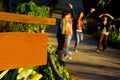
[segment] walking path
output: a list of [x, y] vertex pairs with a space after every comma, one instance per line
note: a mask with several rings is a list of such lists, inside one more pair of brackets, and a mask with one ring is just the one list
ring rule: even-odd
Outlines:
[[[95, 39], [91, 36], [87, 34], [85, 34], [84, 37], [84, 41], [80, 43], [79, 47], [79, 51], [77, 52], [75, 52], [73, 51], [75, 42], [74, 39], [71, 41], [71, 52], [74, 54], [70, 55], [73, 58], [70, 60], [66, 60], [65, 63], [68, 70], [70, 74], [74, 76], [74, 79], [72, 80], [120, 80], [120, 51], [111, 47], [108, 47], [108, 52], [102, 52], [98, 54], [97, 52], [96, 54], [96, 51], [97, 43]], [[54, 47], [57, 48], [57, 43], [56, 34], [55, 34], [57, 30], [57, 27], [55, 26], [53, 27], [48, 27], [46, 32], [48, 33], [48, 44], [50, 44]], [[81, 8], [82, 9], [82, 5], [81, 6], [81, 7], [77, 7], [79, 6], [80, 6], [80, 5], [75, 2], [79, 2], [79, 1], [67, 0], [60, 0], [59, 5], [66, 6], [63, 4], [68, 4], [68, 2], [72, 3], [74, 6], [75, 7], [79, 8], [79, 10], [77, 10], [75, 11], [80, 11]], [[82, 3], [82, 0], [80, 0], [80, 3], [81, 5]], [[55, 17], [56, 19], [56, 14]]]
[[[108, 52], [102, 52], [98, 54], [97, 52], [96, 54], [96, 47], [97, 43], [96, 40], [89, 35], [87, 34], [85, 34], [84, 37], [84, 41], [80, 43], [79, 47], [79, 51], [78, 52], [74, 52], [73, 50], [74, 44], [74, 38], [71, 42], [71, 51], [73, 54], [69, 55], [73, 58], [70, 60], [66, 60], [65, 63], [67, 68], [70, 73], [70, 74], [74, 76], [74, 80], [120, 80], [120, 51], [111, 47], [108, 47]], [[57, 48], [57, 41], [56, 36], [55, 32], [56, 34], [56, 30], [57, 28], [55, 27], [48, 27], [47, 31], [46, 31], [48, 34], [48, 44], [50, 44], [54, 47]]]

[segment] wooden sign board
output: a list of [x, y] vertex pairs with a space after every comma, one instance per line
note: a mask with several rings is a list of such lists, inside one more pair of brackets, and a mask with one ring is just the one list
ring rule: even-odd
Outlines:
[[6, 33], [0, 33], [0, 70], [12, 69], [17, 68], [23, 67], [36, 66], [43, 65], [47, 64], [47, 53], [48, 39], [48, 35], [46, 34], [38, 33], [34, 33], [18, 32], [10, 32]]
[[42, 24], [51, 25], [55, 25], [56, 23], [56, 19], [54, 18], [48, 18], [36, 16], [31, 16], [19, 14], [12, 13], [4, 12], [0, 12], [0, 20], [4, 21], [17, 22], [25, 23], [36, 24]]

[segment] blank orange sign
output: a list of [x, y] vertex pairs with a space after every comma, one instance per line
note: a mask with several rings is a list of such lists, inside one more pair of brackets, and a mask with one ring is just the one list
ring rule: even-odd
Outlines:
[[44, 65], [47, 63], [47, 51], [48, 39], [48, 35], [46, 34], [38, 33], [34, 33], [18, 32], [10, 32], [6, 33], [0, 33], [0, 70], [12, 69], [16, 68], [25, 67], [35, 66]]

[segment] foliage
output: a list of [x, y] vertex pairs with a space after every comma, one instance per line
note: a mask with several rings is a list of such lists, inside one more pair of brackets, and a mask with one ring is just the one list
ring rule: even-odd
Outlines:
[[[116, 28], [116, 25], [112, 24], [114, 25], [110, 25], [109, 32], [109, 40], [110, 44], [114, 44], [116, 47], [119, 47], [120, 43], [120, 28]], [[98, 27], [98, 29], [93, 33], [96, 38], [97, 36], [97, 39], [100, 35], [101, 34], [100, 27]], [[116, 44], [117, 45], [115, 45], [115, 44]]]
[[[23, 23], [9, 22], [10, 23], [7, 22], [0, 22], [1, 23], [0, 27], [1, 26], [0, 28], [3, 30], [0, 30], [6, 32], [7, 31], [16, 32], [20, 31], [18, 32], [34, 32], [39, 33], [41, 29], [44, 30], [46, 30], [47, 26], [47, 25], [40, 24], [42, 25], [34, 24], [29, 24]], [[12, 12], [19, 14], [23, 14], [33, 16], [48, 17], [48, 12], [46, 7], [44, 6], [37, 6], [34, 2], [30, 1], [31, 2], [21, 3], [20, 3], [16, 9], [14, 9], [16, 10]], [[2, 23], [6, 24], [4, 25], [2, 25]]]
[[[24, 68], [12, 69], [6, 72], [6, 73], [2, 78], [2, 80], [56, 80], [50, 65], [49, 62], [49, 60], [47, 64], [47, 65], [40, 66], [28, 67]], [[51, 49], [52, 53], [52, 57], [54, 61], [58, 71], [61, 76], [62, 76], [63, 80], [72, 80], [72, 76], [69, 75], [69, 72], [68, 72], [66, 67], [62, 65], [61, 66], [58, 60], [58, 57], [56, 55], [56, 49], [50, 45], [48, 47]], [[0, 76], [2, 75], [4, 74], [0, 74]]]
[[4, 4], [0, 3], [0, 11], [4, 10], [3, 9], [3, 5]]
[[26, 80], [30, 79], [35, 80], [40, 80], [38, 79], [42, 78], [42, 74], [40, 74], [37, 72], [38, 68], [39, 67], [31, 67], [29, 68], [19, 68], [18, 71], [17, 80], [21, 80], [22, 79]]
[[40, 66], [39, 68], [39, 72], [42, 73], [43, 77], [42, 76], [41, 80], [55, 80], [55, 76], [54, 76], [51, 68], [49, 63], [46, 65]]
[[[47, 13], [47, 8], [44, 6], [40, 6], [42, 7], [37, 6], [34, 2], [30, 1], [31, 2], [25, 3], [19, 4], [19, 5], [16, 10], [16, 13], [29, 15], [32, 16], [38, 16], [43, 17], [47, 17], [48, 11]], [[39, 25], [33, 25], [29, 24], [29, 25], [28, 24], [24, 25], [23, 23], [23, 26], [27, 26], [26, 25], [29, 26], [29, 31], [28, 29], [26, 29], [30, 32], [39, 32], [40, 28], [41, 29], [45, 30], [47, 27], [47, 25], [41, 25], [43, 24]]]
[[[29, 80], [27, 79], [33, 80], [37, 80], [41, 79], [42, 75], [43, 74], [39, 74], [37, 70], [38, 70], [38, 67], [31, 67], [27, 68], [21, 68], [10, 70], [6, 73], [8, 74], [4, 74], [6, 75], [1, 79], [4, 80]], [[1, 74], [0, 73], [0, 75], [1, 75]]]
[[56, 49], [50, 45], [49, 46], [49, 47], [52, 51], [52, 57], [54, 61], [58, 71], [61, 76], [62, 76], [63, 80], [72, 80], [72, 75], [71, 77], [66, 67], [60, 64], [60, 61], [59, 63], [58, 58], [56, 54]]
[[102, 8], [106, 7], [104, 6], [110, 4], [112, 0], [99, 0], [98, 4], [96, 5], [102, 7]]

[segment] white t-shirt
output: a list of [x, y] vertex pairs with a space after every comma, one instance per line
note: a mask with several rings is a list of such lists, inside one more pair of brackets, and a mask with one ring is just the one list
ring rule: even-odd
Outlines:
[[109, 32], [106, 32], [106, 27], [104, 27], [101, 34], [108, 35], [109, 35]]

